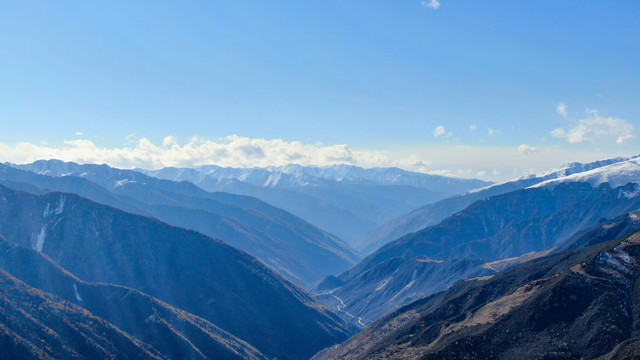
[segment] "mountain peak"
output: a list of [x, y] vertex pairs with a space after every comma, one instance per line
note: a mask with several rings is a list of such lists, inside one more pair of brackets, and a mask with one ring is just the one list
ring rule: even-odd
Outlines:
[[595, 187], [599, 186], [604, 183], [608, 183], [611, 188], [615, 188], [630, 183], [640, 183], [640, 156], [628, 159], [622, 158], [611, 159], [616, 161], [612, 161], [607, 165], [596, 167], [592, 169], [580, 172], [569, 172], [565, 175], [554, 179], [550, 179], [530, 187], [554, 187], [562, 183], [573, 182], [586, 182]]

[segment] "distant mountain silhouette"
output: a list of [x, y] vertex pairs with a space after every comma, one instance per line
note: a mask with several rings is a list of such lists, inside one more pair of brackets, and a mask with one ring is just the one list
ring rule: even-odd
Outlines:
[[188, 168], [168, 168], [143, 172], [164, 179], [189, 181], [209, 191], [221, 191], [254, 196], [299, 216], [341, 238], [351, 245], [363, 236], [384, 222], [418, 207], [459, 193], [489, 185], [491, 183], [475, 179], [465, 179], [411, 172], [395, 168], [377, 168], [367, 169], [350, 165], [337, 165], [325, 167], [317, 167], [294, 165], [265, 168], [225, 168], [217, 166], [204, 166], [192, 169]]

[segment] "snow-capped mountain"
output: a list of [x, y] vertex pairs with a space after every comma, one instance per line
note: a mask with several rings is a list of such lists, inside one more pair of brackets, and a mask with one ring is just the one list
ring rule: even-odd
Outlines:
[[[431, 204], [427, 204], [408, 213], [387, 221], [354, 243], [353, 246], [364, 254], [369, 254], [387, 243], [405, 235], [436, 224], [451, 215], [465, 208], [478, 200], [528, 187], [548, 181], [567, 177], [571, 175], [589, 172], [615, 164], [628, 162], [630, 158], [619, 157], [587, 163], [571, 163], [534, 175], [525, 176], [512, 180], [472, 190], [465, 193], [441, 200]], [[569, 179], [579, 179], [577, 175]]]
[[308, 286], [328, 275], [339, 273], [356, 263], [360, 259], [346, 244], [336, 237], [281, 209], [276, 208], [253, 197], [223, 193], [210, 193], [190, 183], [158, 179], [135, 171], [113, 168], [106, 165], [83, 165], [52, 160], [23, 165], [13, 165], [18, 169], [0, 164], [0, 182], [10, 187], [33, 192], [59, 191], [71, 192], [98, 202], [119, 208], [136, 214], [155, 217], [172, 225], [194, 230], [224, 241], [257, 257], [287, 278], [302, 286]]
[[604, 166], [595, 168], [591, 170], [568, 174], [565, 176], [551, 179], [532, 186], [533, 187], [555, 187], [562, 183], [573, 182], [585, 182], [590, 184], [595, 187], [600, 185], [606, 183], [613, 188], [625, 185], [629, 183], [640, 183], [640, 157], [635, 157], [623, 161], [617, 162]]
[[[323, 167], [304, 166], [293, 164], [283, 166], [262, 168], [225, 168], [217, 166], [204, 166], [193, 169], [206, 176], [216, 180], [235, 179], [256, 185], [269, 186], [318, 186], [321, 180], [327, 180], [355, 184], [386, 185], [394, 185], [419, 187], [441, 192], [458, 192], [468, 187], [470, 182], [472, 187], [486, 182], [478, 180], [471, 180], [412, 172], [396, 168], [364, 168], [352, 165], [335, 165]], [[165, 169], [148, 172], [158, 174], [166, 170]]]
[[[335, 298], [346, 305], [352, 315], [371, 321], [414, 300], [445, 288], [454, 282], [472, 275], [481, 276], [496, 268], [484, 266], [488, 262], [529, 255], [559, 247], [577, 233], [594, 225], [603, 219], [610, 219], [640, 208], [640, 179], [637, 158], [615, 162], [592, 170], [560, 177], [544, 186], [523, 187], [528, 183], [523, 179], [473, 193], [487, 195], [490, 191], [499, 190], [504, 192], [477, 200], [437, 223], [399, 238], [383, 246], [353, 268], [319, 286], [316, 292], [327, 305], [335, 305]], [[539, 181], [539, 178], [530, 178], [529, 181]], [[547, 176], [558, 176], [548, 172]], [[508, 191], [510, 186], [516, 190]]]
[[217, 166], [203, 166], [195, 169], [185, 168], [168, 168], [152, 171], [139, 170], [147, 174], [163, 179], [189, 181], [208, 191], [220, 191], [253, 196], [297, 215], [350, 243], [375, 228], [383, 222], [419, 206], [476, 188], [488, 185], [490, 183], [474, 179], [464, 179], [411, 172], [395, 168], [377, 168], [367, 169], [350, 165], [336, 165], [328, 167], [309, 167], [297, 165], [263, 168], [225, 168]]

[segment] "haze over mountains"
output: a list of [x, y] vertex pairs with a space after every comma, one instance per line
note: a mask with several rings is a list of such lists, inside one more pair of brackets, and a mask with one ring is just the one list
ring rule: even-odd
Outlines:
[[[226, 244], [193, 231], [170, 226], [157, 220], [128, 213], [84, 199], [73, 194], [53, 193], [35, 195], [0, 187], [0, 195], [3, 201], [0, 211], [0, 232], [10, 241], [45, 254], [62, 267], [81, 279], [90, 282], [117, 284], [133, 288], [209, 321], [251, 344], [267, 355], [287, 359], [305, 358], [318, 348], [335, 342], [351, 334], [353, 330], [304, 291], [272, 272], [256, 259]], [[271, 333], [267, 337], [261, 329], [269, 327]]]
[[0, 166], [0, 179], [11, 181], [10, 186], [28, 190], [23, 184], [34, 186], [41, 192], [54, 190], [75, 193], [90, 199], [142, 215], [153, 216], [170, 224], [198, 231], [231, 244], [257, 257], [287, 278], [303, 286], [307, 286], [327, 275], [338, 273], [355, 264], [360, 259], [351, 248], [339, 239], [291, 214], [267, 204], [255, 198], [224, 193], [209, 193], [190, 183], [161, 180], [134, 171], [117, 169], [102, 165], [82, 165], [51, 160], [25, 165], [14, 165], [19, 171], [7, 165]]
[[[494, 261], [526, 255], [530, 258], [547, 254], [577, 232], [589, 228], [603, 218], [612, 218], [640, 208], [640, 193], [637, 186], [640, 181], [639, 158], [622, 161], [601, 162], [602, 166], [592, 170], [563, 177], [535, 186], [481, 199], [438, 223], [393, 241], [367, 257], [357, 265], [336, 277], [329, 277], [315, 289], [315, 293], [329, 306], [346, 306], [352, 316], [363, 319], [365, 325], [400, 307], [425, 296], [444, 290], [455, 281], [472, 276], [488, 275], [496, 271], [491, 265]], [[515, 185], [507, 183], [499, 187], [519, 187], [521, 179]]]
[[0, 360], [342, 360], [347, 359], [378, 360], [640, 360], [640, 127], [640, 1], [282, 1], [0, 1], [0, 271]]
[[615, 163], [629, 160], [629, 158], [617, 157], [619, 158], [608, 159], [587, 163], [570, 163], [558, 168], [549, 170], [539, 174], [527, 176], [521, 178], [476, 189], [423, 206], [386, 222], [372, 231], [359, 242], [354, 245], [366, 256], [391, 241], [408, 234], [438, 223], [453, 214], [464, 209], [475, 201], [493, 196], [499, 195], [521, 189], [549, 180], [564, 177], [572, 174], [584, 172]]
[[334, 234], [353, 246], [357, 245], [362, 237], [384, 222], [426, 204], [473, 189], [485, 186], [491, 183], [475, 179], [465, 179], [410, 172], [396, 168], [378, 168], [366, 169], [350, 165], [337, 165], [321, 168], [296, 165], [265, 168], [226, 168], [215, 166], [204, 166], [196, 168], [165, 168], [160, 170], [143, 172], [164, 179], [189, 181], [209, 191], [220, 191], [253, 196], [301, 217], [313, 224]]
[[[534, 176], [496, 184], [411, 173], [393, 169], [365, 169], [349, 166], [314, 168], [295, 166], [265, 169], [237, 169], [210, 167], [145, 172], [52, 160], [23, 165], [0, 164], [0, 294], [6, 294], [0, 309], [0, 340], [10, 356], [64, 358], [77, 357], [209, 359], [308, 359], [318, 352], [317, 359], [445, 357], [458, 358], [509, 358], [522, 351], [534, 357], [555, 354], [558, 359], [624, 356], [638, 348], [635, 314], [628, 311], [614, 315], [606, 305], [618, 290], [626, 294], [614, 301], [620, 309], [634, 308], [635, 279], [640, 200], [640, 157], [609, 159], [587, 164], [574, 163]], [[325, 195], [330, 209], [349, 209], [351, 215], [395, 206], [386, 216], [419, 201], [425, 201], [380, 229], [378, 235], [351, 242], [372, 253], [360, 261], [358, 252], [337, 236], [309, 220], [250, 195], [206, 191], [204, 185], [236, 184], [295, 205], [295, 199], [315, 199], [299, 205], [311, 213]], [[575, 305], [577, 310], [559, 323], [552, 319]], [[540, 326], [525, 330], [521, 319], [530, 319]], [[586, 330], [588, 323], [614, 331]], [[502, 335], [504, 331], [521, 334], [517, 339]], [[486, 345], [487, 338], [496, 339], [495, 344]], [[403, 234], [384, 244], [394, 234]]]

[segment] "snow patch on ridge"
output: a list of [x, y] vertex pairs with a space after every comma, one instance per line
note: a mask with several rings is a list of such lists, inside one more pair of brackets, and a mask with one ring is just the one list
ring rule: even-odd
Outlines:
[[375, 290], [378, 291], [384, 289], [391, 279], [391, 277], [388, 277], [379, 283]]
[[640, 196], [640, 186], [636, 185], [634, 190], [632, 191], [628, 191], [624, 190], [620, 192], [619, 197], [624, 197], [628, 199], [632, 199], [636, 197]]
[[33, 249], [39, 252], [42, 252], [44, 243], [46, 238], [46, 225], [44, 225], [41, 230], [39, 234], [36, 234], [32, 235], [32, 239]]
[[539, 183], [529, 187], [540, 186], [542, 182], [551, 182], [558, 179], [564, 178], [569, 176], [597, 170], [607, 166], [631, 160], [632, 158], [618, 157], [616, 158], [606, 159], [588, 163], [579, 163], [577, 162], [571, 163], [536, 174], [525, 175], [518, 178], [468, 191], [467, 194], [475, 193], [495, 187], [502, 186], [509, 183], [515, 183], [526, 180], [537, 179]]
[[548, 180], [532, 186], [528, 188], [545, 187], [554, 187], [562, 183], [573, 182], [586, 182], [595, 187], [607, 182], [611, 188], [623, 186], [629, 183], [640, 183], [640, 156], [629, 160], [616, 163], [591, 170], [566, 176], [556, 179]]
[[123, 180], [116, 181], [113, 187], [114, 188], [122, 187], [127, 184], [129, 183], [133, 183], [137, 182], [129, 179], [121, 179]]
[[280, 173], [272, 173], [268, 178], [263, 185], [263, 187], [275, 187], [278, 183], [280, 181], [281, 175]]
[[57, 215], [60, 215], [64, 210], [64, 208], [67, 198], [66, 196], [62, 196], [59, 201], [58, 204], [58, 205], [54, 213]]
[[67, 198], [66, 196], [61, 196], [56, 205], [56, 209], [52, 209], [51, 204], [47, 203], [45, 208], [43, 211], [43, 217], [46, 218], [54, 214], [57, 215], [61, 215], [64, 210], [64, 208]]
[[45, 218], [51, 215], [51, 213], [52, 213], [50, 208], [50, 204], [47, 203], [45, 208], [43, 212], [43, 217], [45, 217]]
[[76, 284], [74, 282], [73, 287], [76, 299], [80, 302], [83, 302], [83, 300], [78, 291]]

